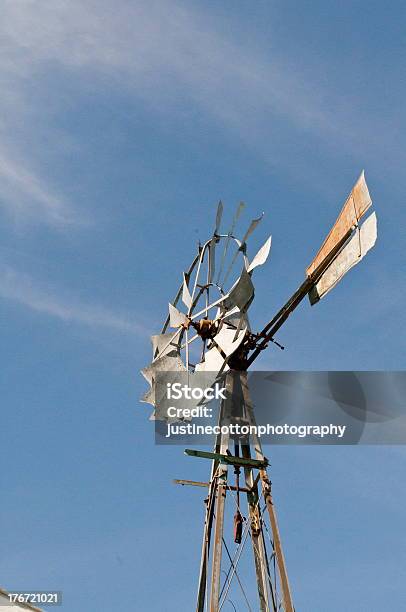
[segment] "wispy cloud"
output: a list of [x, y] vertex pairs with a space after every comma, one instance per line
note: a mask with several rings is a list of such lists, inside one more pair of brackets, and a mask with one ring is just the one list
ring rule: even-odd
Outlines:
[[13, 160], [8, 152], [0, 150], [0, 204], [7, 209], [11, 216], [17, 220], [23, 218], [27, 220], [39, 220], [57, 226], [69, 224], [76, 222], [71, 208], [60, 194], [54, 193], [44, 180], [24, 166], [24, 162]]
[[[50, 113], [56, 126], [66, 104], [75, 103], [75, 96], [80, 97], [83, 85], [113, 92], [119, 90], [128, 94], [128, 101], [141, 105], [151, 113], [169, 113], [173, 125], [185, 112], [197, 112], [274, 165], [322, 190], [327, 189], [331, 176], [324, 179], [313, 156], [309, 162], [307, 152], [309, 147], [323, 158], [351, 157], [382, 169], [384, 151], [391, 152], [398, 127], [390, 113], [379, 116], [379, 123], [365, 104], [369, 92], [363, 89], [354, 93], [349, 84], [345, 94], [346, 104], [326, 77], [329, 72], [322, 59], [310, 57], [311, 77], [307, 78], [289, 62], [289, 42], [283, 52], [277, 53], [271, 44], [263, 52], [249, 43], [249, 31], [245, 40], [234, 35], [227, 22], [208, 8], [181, 1], [152, 0], [122, 1], [119, 5], [111, 0], [3, 0], [0, 27], [0, 112], [7, 120], [0, 121], [0, 141], [3, 169], [0, 173], [0, 203], [20, 216], [36, 214], [37, 219], [56, 224], [80, 221], [82, 211], [78, 211], [50, 180], [51, 165], [34, 159], [34, 151], [22, 149], [24, 130], [30, 131], [46, 126], [51, 150], [60, 137], [47, 119]], [[404, 165], [402, 149], [398, 147], [396, 158], [387, 162], [386, 172], [394, 172]], [[74, 85], [69, 88], [70, 99], [56, 93], [61, 79]], [[272, 42], [272, 19], [267, 25]], [[11, 154], [10, 143], [14, 148], [20, 155]], [[15, 132], [21, 134], [16, 144]], [[381, 155], [376, 156], [378, 142]]]
[[[32, 153], [24, 152], [17, 164], [6, 143], [14, 143], [12, 132], [26, 114], [34, 119], [24, 123], [26, 131], [37, 117], [49, 113], [47, 93], [56, 87], [55, 74], [63, 74], [71, 81], [85, 75], [87, 84], [104, 75], [103, 87], [126, 91], [131, 98], [148, 105], [149, 111], [177, 113], [191, 107], [196, 108], [249, 145], [260, 149], [271, 162], [291, 166], [291, 151], [283, 151], [284, 143], [272, 136], [280, 120], [295, 130], [304, 131], [322, 140], [326, 149], [336, 149], [339, 143], [347, 153], [354, 143], [353, 123], [357, 122], [358, 132], [366, 130], [363, 112], [351, 121], [334, 107], [334, 102], [322, 103], [329, 97], [320, 84], [308, 83], [291, 69], [287, 70], [275, 56], [272, 61], [233, 37], [232, 32], [211, 18], [210, 11], [203, 12], [187, 3], [159, 1], [122, 2], [119, 7], [111, 0], [35, 0], [4, 0], [0, 28], [0, 85], [5, 93], [0, 105], [8, 119], [0, 125], [0, 203], [19, 216], [36, 214], [37, 219], [50, 223], [70, 223], [80, 217], [77, 210], [73, 211], [65, 197], [49, 186], [49, 168], [33, 172]], [[63, 112], [64, 97], [54, 103], [62, 106], [52, 112]]]
[[0, 264], [0, 297], [20, 304], [33, 311], [47, 315], [66, 322], [72, 322], [92, 327], [102, 327], [123, 333], [142, 336], [146, 335], [144, 328], [140, 324], [128, 317], [113, 312], [98, 305], [82, 303], [65, 295], [60, 295], [56, 290], [35, 282], [26, 275], [22, 274], [12, 267], [6, 264]]

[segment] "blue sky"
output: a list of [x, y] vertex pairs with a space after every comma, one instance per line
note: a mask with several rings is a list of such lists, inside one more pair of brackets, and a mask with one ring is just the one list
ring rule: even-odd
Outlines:
[[[168, 304], [197, 245], [212, 227], [217, 200], [222, 197], [229, 220], [239, 199], [248, 203], [242, 227], [264, 210], [266, 215], [251, 244], [252, 252], [272, 233], [272, 254], [267, 266], [258, 271], [252, 318], [253, 328], [268, 320], [296, 287], [360, 172], [364, 167], [380, 225], [377, 247], [324, 301], [313, 308], [304, 303], [278, 335], [286, 351], [269, 350], [257, 365], [264, 369], [404, 369], [405, 231], [405, 4], [394, 1], [389, 9], [380, 2], [148, 2], [4, 0], [0, 30], [0, 274], [2, 426], [0, 523], [1, 527], [0, 584], [11, 589], [63, 589], [66, 611], [135, 610], [191, 610], [194, 603], [203, 511], [201, 491], [174, 488], [171, 478], [207, 479], [207, 465], [183, 456], [180, 448], [155, 447], [148, 408], [137, 401], [146, 386], [137, 372], [150, 360], [149, 334], [158, 332]], [[300, 611], [401, 609], [405, 607], [404, 475], [406, 455], [403, 448], [294, 448], [267, 449], [295, 603]]]

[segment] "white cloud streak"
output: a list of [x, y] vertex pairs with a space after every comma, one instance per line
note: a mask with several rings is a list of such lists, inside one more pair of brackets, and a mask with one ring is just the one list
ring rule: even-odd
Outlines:
[[[110, 0], [3, 0], [0, 27], [0, 85], [4, 94], [0, 107], [7, 119], [0, 126], [0, 203], [17, 215], [33, 217], [51, 224], [71, 223], [80, 217], [56, 190], [48, 186], [47, 171], [33, 172], [34, 151], [15, 156], [10, 151], [14, 147], [13, 130], [26, 115], [47, 113], [47, 89], [53, 90], [53, 74], [63, 74], [70, 80], [85, 76], [87, 84], [96, 81], [101, 74], [105, 77], [103, 86], [114, 90], [117, 86], [145, 104], [153, 111], [178, 113], [191, 108], [198, 109], [252, 146], [262, 146], [269, 160], [289, 165], [290, 158], [272, 138], [274, 127], [280, 118], [296, 129], [309, 130], [328, 145], [331, 140], [348, 148], [354, 136], [348, 120], [339, 121], [334, 109], [320, 102], [326, 95], [275, 60], [271, 63], [234, 39], [231, 33], [210, 18], [210, 12], [201, 13], [186, 3], [149, 0], [145, 1], [116, 3]], [[43, 108], [34, 108], [30, 91], [42, 91]], [[63, 100], [56, 112], [63, 112]], [[26, 121], [25, 129], [31, 129]]]
[[26, 275], [20, 273], [12, 267], [6, 264], [0, 264], [0, 298], [20, 304], [38, 313], [44, 314], [68, 323], [70, 322], [84, 325], [95, 328], [104, 328], [123, 333], [140, 336], [147, 336], [143, 326], [128, 317], [119, 315], [97, 305], [85, 304], [73, 299], [58, 295], [56, 291], [35, 282]]
[[39, 176], [25, 168], [24, 163], [12, 159], [9, 151], [0, 151], [0, 203], [7, 209], [11, 216], [17, 220], [22, 217], [42, 220], [52, 225], [59, 226], [74, 223], [75, 221], [70, 208], [61, 196], [53, 192]]

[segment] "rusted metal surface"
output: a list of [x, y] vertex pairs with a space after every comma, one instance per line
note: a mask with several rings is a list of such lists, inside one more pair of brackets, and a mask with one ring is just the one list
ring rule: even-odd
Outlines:
[[355, 227], [372, 203], [363, 171], [357, 182], [353, 188], [342, 209], [333, 227], [313, 260], [306, 270], [307, 276], [311, 276], [314, 272], [322, 263], [335, 247], [351, 228]]
[[[258, 488], [255, 482], [252, 467], [244, 468], [246, 486], [251, 492], [247, 495], [249, 518], [251, 526], [251, 538], [256, 574], [259, 603], [259, 608], [261, 612], [269, 612], [269, 597], [267, 585], [268, 583], [268, 578], [266, 552], [261, 525], [261, 511], [257, 503], [258, 497]], [[247, 460], [251, 460], [250, 445], [242, 445], [242, 455]]]
[[355, 233], [346, 245], [340, 252], [320, 278], [309, 294], [309, 298], [312, 305], [314, 304], [327, 294], [343, 277], [352, 267], [358, 264], [367, 253], [375, 244], [377, 237], [377, 221], [376, 214], [372, 213], [364, 222], [361, 227], [356, 229]]
[[293, 604], [286, 566], [284, 555], [281, 543], [279, 528], [276, 516], [276, 512], [271, 493], [271, 486], [265, 470], [261, 470], [261, 477], [263, 485], [263, 491], [270, 520], [277, 563], [280, 580], [283, 599], [283, 608], [285, 612], [294, 612]]
[[[253, 469], [245, 469], [246, 486], [252, 491], [247, 497], [252, 530], [252, 538], [251, 536], [256, 571], [257, 585], [261, 612], [269, 612], [271, 602], [273, 611], [277, 609], [277, 603], [275, 600], [274, 590], [269, 580], [269, 568], [262, 526], [262, 521], [260, 507], [257, 501], [259, 498], [258, 485], [258, 478], [254, 478]], [[255, 421], [252, 402], [249, 392], [246, 372], [241, 372], [239, 377], [243, 402], [247, 420], [250, 425], [255, 425]], [[268, 462], [263, 454], [259, 438], [254, 435], [251, 442], [253, 442], [256, 461], [265, 463], [264, 467], [260, 468], [264, 470]], [[244, 457], [251, 457], [250, 444], [247, 439], [248, 444], [242, 444], [242, 453]], [[270, 594], [268, 591], [268, 583], [270, 588]]]
[[215, 460], [225, 464], [230, 465], [242, 467], [255, 468], [262, 468], [268, 465], [268, 461], [264, 458], [260, 460], [235, 456], [230, 455], [232, 454], [220, 453], [215, 453], [204, 451], [197, 450], [193, 449], [185, 449], [185, 454], [189, 456], [201, 458], [205, 458]]

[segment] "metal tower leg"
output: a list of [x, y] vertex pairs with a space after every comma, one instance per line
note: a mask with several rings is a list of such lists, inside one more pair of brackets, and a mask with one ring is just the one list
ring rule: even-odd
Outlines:
[[[214, 535], [212, 555], [212, 567], [210, 585], [210, 612], [217, 612], [219, 604], [222, 548], [224, 518], [227, 478], [227, 467], [222, 465], [217, 461], [213, 461], [212, 465], [208, 496], [201, 558], [197, 603], [196, 612], [204, 612], [207, 587], [207, 579], [211, 537], [214, 522]], [[217, 437], [215, 448], [216, 453], [224, 454], [228, 451], [229, 436], [222, 434]], [[219, 424], [224, 423], [230, 413], [230, 399], [222, 401], [219, 417]], [[231, 398], [233, 389], [233, 376], [227, 376], [226, 385], [228, 392], [226, 397]]]
[[[270, 520], [277, 564], [280, 579], [283, 601], [284, 612], [294, 612], [294, 609], [286, 567], [276, 515], [276, 511], [273, 503], [271, 491], [271, 484], [269, 480], [265, 469], [260, 469], [260, 475], [262, 483], [264, 497]], [[250, 424], [255, 424], [255, 420], [252, 402], [249, 393], [247, 372], [242, 372], [240, 377], [243, 397], [247, 417]], [[253, 439], [255, 448], [256, 458], [262, 460], [264, 457], [260, 441], [258, 437], [254, 434]]]
[[[207, 571], [210, 549], [211, 534], [213, 521], [216, 493], [216, 481], [214, 475], [218, 465], [218, 461], [212, 461], [212, 470], [207, 500], [207, 504], [205, 521], [203, 539], [199, 579], [199, 583], [196, 612], [204, 612], [205, 606], [205, 601], [207, 585]], [[215, 452], [219, 452], [221, 446], [215, 445]]]
[[[260, 494], [258, 490], [258, 481], [262, 482], [262, 490], [272, 529], [273, 545], [278, 572], [284, 612], [294, 612], [294, 610], [276, 516], [271, 493], [271, 485], [266, 473], [264, 457], [259, 439], [255, 434], [243, 440], [235, 442], [235, 452], [237, 456], [240, 443], [245, 476], [245, 489], [237, 487], [237, 490], [246, 492], [259, 600], [259, 612], [275, 612], [279, 609], [274, 585], [270, 575], [267, 553], [263, 529], [263, 520], [259, 503]], [[219, 612], [220, 599], [221, 567], [226, 494], [227, 488], [234, 489], [227, 484], [227, 464], [226, 457], [230, 456], [231, 464], [238, 465], [237, 458], [233, 458], [229, 450], [229, 434], [222, 434], [217, 437], [214, 453], [218, 455], [215, 459], [212, 452], [192, 451], [197, 456], [213, 457], [211, 476], [207, 501], [205, 524], [203, 538], [196, 612], [205, 612], [207, 602], [209, 612]], [[226, 377], [227, 399], [222, 402], [219, 419], [220, 424], [228, 424], [232, 410], [232, 402], [237, 400], [243, 409], [243, 414], [250, 425], [255, 425], [253, 408], [248, 389], [246, 372], [242, 372], [238, 375], [234, 372]], [[209, 553], [211, 566], [210, 577], [210, 587], [208, 587], [209, 563]], [[251, 445], [253, 446], [256, 460], [251, 459]], [[260, 468], [256, 479], [253, 470]], [[209, 602], [205, 601], [209, 594]]]
[[[216, 504], [214, 522], [214, 535], [213, 548], [212, 567], [211, 582], [210, 605], [210, 612], [218, 612], [219, 608], [221, 565], [223, 538], [224, 516], [225, 508], [226, 491], [227, 479], [227, 467], [219, 466], [217, 475], [215, 478], [217, 482], [216, 486], [217, 490], [216, 495]], [[222, 442], [220, 453], [225, 454], [228, 448], [228, 439], [224, 439]]]
[[[258, 487], [254, 480], [252, 468], [245, 468], [245, 476], [246, 486], [253, 491], [247, 494], [247, 497], [251, 530], [251, 536], [254, 558], [259, 599], [260, 607], [261, 612], [270, 612], [268, 590], [268, 571], [265, 544], [263, 538], [261, 513], [258, 501]], [[242, 456], [247, 459], [251, 459], [251, 455], [249, 443], [242, 445]]]

